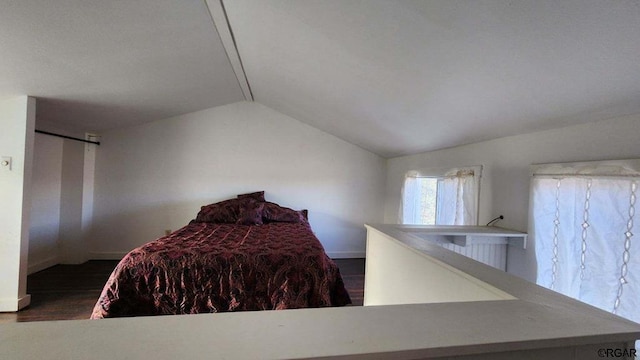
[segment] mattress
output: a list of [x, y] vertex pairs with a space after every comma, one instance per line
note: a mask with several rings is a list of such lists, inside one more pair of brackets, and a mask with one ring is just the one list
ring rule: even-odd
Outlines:
[[226, 312], [232, 311], [275, 310], [314, 307], [343, 306], [351, 303], [338, 268], [326, 254], [320, 242], [314, 234], [308, 222], [276, 222], [256, 225], [226, 224], [193, 221], [182, 229], [132, 250], [119, 263], [110, 276], [93, 310], [92, 319], [115, 317]]

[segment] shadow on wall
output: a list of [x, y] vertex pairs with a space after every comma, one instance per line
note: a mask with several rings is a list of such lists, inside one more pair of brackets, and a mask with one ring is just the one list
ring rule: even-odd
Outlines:
[[[191, 220], [195, 219], [202, 206], [231, 198], [227, 197], [220, 200], [196, 202], [192, 201], [170, 202], [162, 204], [155, 204], [137, 208], [135, 211], [130, 211], [106, 214], [94, 214], [93, 226], [88, 239], [86, 241], [89, 245], [89, 258], [110, 259], [118, 259], [127, 252], [134, 248], [165, 235], [165, 230], [175, 231], [187, 225]], [[314, 232], [324, 246], [326, 252], [332, 257], [364, 257], [366, 232], [363, 224], [353, 223], [324, 212], [315, 212], [312, 206], [309, 210], [309, 220]], [[283, 206], [291, 207], [284, 203], [279, 203]]]
[[325, 248], [325, 250], [331, 257], [340, 258], [363, 258], [365, 254], [366, 240], [366, 230], [363, 223], [354, 223], [323, 212], [315, 212], [309, 209], [309, 220], [313, 230], [316, 235], [320, 240]]
[[[484, 188], [489, 190], [491, 209], [487, 209], [489, 214], [498, 213], [504, 213], [506, 218], [496, 225], [501, 227], [523, 231], [532, 234], [529, 225], [529, 211], [530, 181], [529, 166], [527, 162], [523, 161], [522, 165], [516, 168], [512, 165], [494, 164], [485, 167], [485, 172], [483, 176]], [[535, 255], [535, 243], [531, 234], [527, 239], [526, 249], [508, 246], [507, 265], [507, 271], [512, 274], [534, 283], [536, 282], [537, 262]]]

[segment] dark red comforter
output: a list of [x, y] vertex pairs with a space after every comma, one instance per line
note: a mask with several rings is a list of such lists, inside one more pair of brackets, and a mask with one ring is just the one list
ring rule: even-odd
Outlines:
[[285, 309], [311, 307], [340, 306], [351, 303], [337, 266], [326, 254], [307, 223], [273, 223], [261, 225], [248, 225], [201, 223], [193, 222], [172, 234], [146, 244], [133, 250], [124, 257], [110, 276], [94, 309], [91, 318], [95, 319], [110, 317], [221, 312], [247, 310]]

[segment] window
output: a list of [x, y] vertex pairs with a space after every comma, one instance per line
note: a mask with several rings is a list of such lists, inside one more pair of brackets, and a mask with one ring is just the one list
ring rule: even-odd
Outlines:
[[534, 239], [538, 269], [537, 280], [538, 284], [637, 322], [640, 318], [640, 244], [634, 234], [640, 233], [640, 215], [635, 210], [640, 178], [640, 160], [545, 165], [533, 166], [531, 200], [531, 235]]
[[402, 192], [402, 200], [399, 219], [401, 224], [442, 225], [477, 225], [477, 209], [481, 166], [467, 168], [453, 169], [446, 171], [411, 171], [406, 174]]

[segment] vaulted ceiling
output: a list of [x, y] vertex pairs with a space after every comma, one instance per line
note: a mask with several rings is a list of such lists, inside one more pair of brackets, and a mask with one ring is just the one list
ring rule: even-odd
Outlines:
[[57, 0], [53, 1], [19, 0], [0, 0], [0, 100], [22, 94], [37, 97], [37, 120], [83, 130], [97, 131], [159, 119], [244, 100], [238, 83], [204, 1], [196, 0], [139, 0], [123, 1], [101, 0]]
[[93, 0], [21, 1], [0, 0], [0, 99], [26, 93], [38, 98], [38, 120], [94, 131], [145, 122], [247, 99], [253, 100], [385, 157], [438, 149], [506, 136], [610, 118], [640, 112], [640, 0], [504, 0], [466, 1], [246, 0], [150, 0], [122, 2]]

